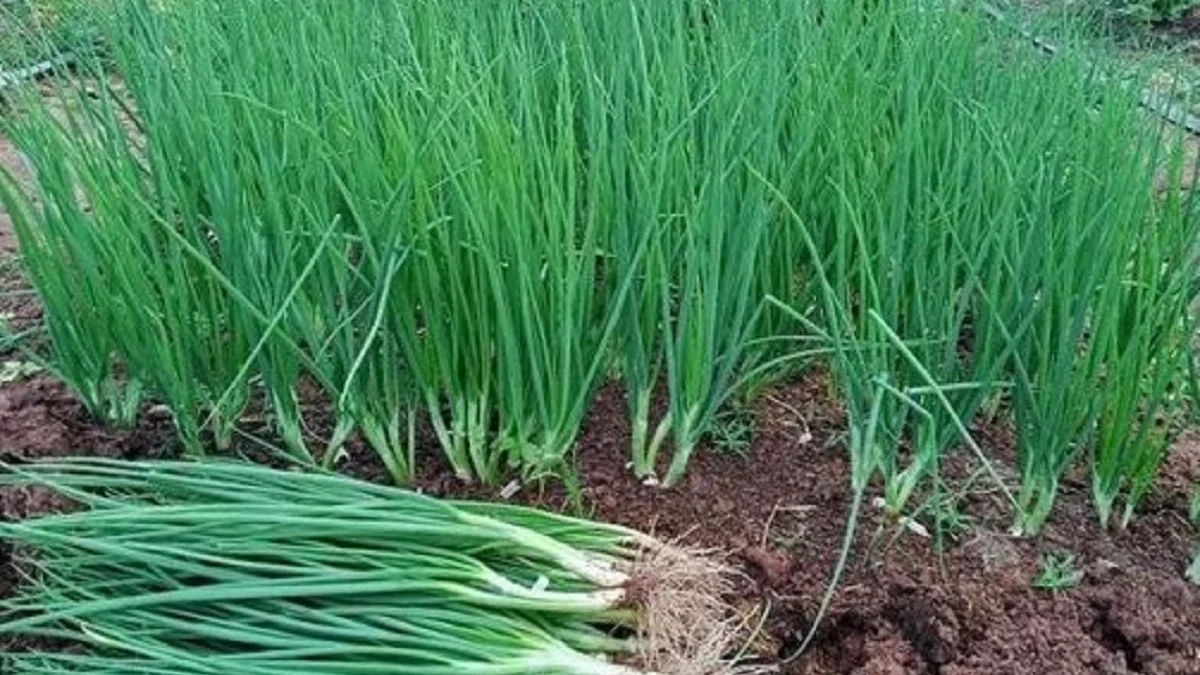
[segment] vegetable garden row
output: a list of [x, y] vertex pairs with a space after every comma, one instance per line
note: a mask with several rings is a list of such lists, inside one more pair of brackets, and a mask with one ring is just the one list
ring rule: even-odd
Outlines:
[[[1086, 465], [1099, 523], [1124, 527], [1151, 485], [1197, 389], [1192, 351], [1200, 211], [1185, 174], [1179, 135], [1140, 113], [1136, 96], [1067, 54], [1047, 63], [966, 3], [886, 0], [542, 0], [198, 0], [75, 2], [100, 38], [68, 75], [16, 102], [6, 127], [36, 173], [32, 192], [8, 179], [2, 197], [17, 230], [24, 268], [43, 302], [53, 369], [96, 417], [131, 426], [148, 401], [166, 406], [189, 455], [225, 450], [249, 405], [266, 402], [282, 448], [302, 467], [335, 469], [351, 437], [366, 441], [401, 486], [415, 476], [419, 425], [427, 423], [458, 478], [488, 484], [572, 473], [572, 449], [596, 389], [616, 380], [627, 395], [630, 469], [646, 482], [674, 486], [724, 410], [805, 369], [825, 369], [846, 412], [854, 496], [877, 486], [891, 515], [906, 513], [952, 453], [963, 454], [1008, 501], [1016, 533], [1036, 534], [1050, 516], [1061, 477]], [[273, 614], [272, 604], [239, 604], [238, 581], [271, 577], [314, 584], [359, 583], [393, 562], [474, 577], [478, 558], [526, 586], [592, 592], [577, 578], [512, 562], [542, 555], [479, 541], [460, 551], [392, 549], [360, 521], [467, 517], [398, 491], [386, 507], [374, 492], [327, 504], [346, 486], [320, 476], [253, 491], [270, 474], [234, 467], [190, 479], [185, 470], [86, 465], [46, 470], [60, 487], [93, 489], [90, 516], [5, 532], [45, 547], [58, 565], [40, 597], [60, 621], [119, 569], [147, 568], [119, 583], [132, 595], [193, 573], [234, 591], [228, 600], [154, 619], [203, 625], [209, 640], [235, 640], [229, 629]], [[547, 637], [535, 646], [630, 651], [589, 627], [486, 598], [412, 619], [385, 612], [367, 626], [337, 603], [311, 608], [327, 645], [287, 645], [285, 618], [254, 637], [271, 658], [211, 662], [244, 673], [300, 672], [335, 651], [341, 635], [404, 621], [409, 635], [449, 631], [446, 644], [514, 633]], [[144, 502], [109, 501], [104, 489], [180, 489], [273, 512], [301, 493], [292, 517], [350, 529], [268, 547], [259, 519], [225, 545], [210, 540], [214, 506], [169, 507], [156, 526]], [[141, 608], [108, 625], [140, 657], [184, 663], [186, 648], [137, 633]], [[609, 554], [626, 533], [546, 518], [530, 527]], [[1015, 467], [976, 444], [970, 430], [980, 420], [1012, 425], [1018, 446]], [[316, 387], [337, 421], [321, 448], [309, 442], [299, 392]], [[462, 666], [463, 650], [446, 663], [414, 665], [414, 672], [526, 672]], [[434, 576], [411, 596], [436, 604], [453, 580]], [[20, 672], [93, 672], [67, 657]], [[96, 535], [89, 549], [61, 539], [76, 526]], [[561, 662], [546, 672], [624, 673]], [[332, 565], [331, 541], [355, 553], [345, 566]], [[476, 606], [508, 607], [478, 624]], [[161, 672], [116, 662], [106, 672]], [[398, 643], [386, 657], [412, 655]]]

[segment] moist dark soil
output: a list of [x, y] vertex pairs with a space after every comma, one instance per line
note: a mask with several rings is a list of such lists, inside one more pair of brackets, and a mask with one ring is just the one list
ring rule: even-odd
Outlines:
[[[1200, 7], [1194, 7], [1177, 18], [1158, 21], [1153, 24], [1153, 28], [1161, 34], [1169, 38], [1179, 41], [1192, 41], [1200, 39]], [[1200, 50], [1193, 46], [1191, 51], [1200, 59]]]
[[[825, 375], [814, 371], [767, 392], [744, 416], [754, 431], [744, 446], [698, 450], [682, 483], [669, 490], [639, 482], [627, 467], [629, 430], [621, 388], [609, 385], [597, 393], [573, 457], [578, 487], [568, 492], [558, 480], [521, 486], [512, 501], [577, 512], [700, 546], [720, 548], [746, 574], [735, 601], [744, 608], [767, 607], [770, 613], [747, 653], [793, 675], [1058, 675], [1099, 674], [1200, 675], [1200, 590], [1183, 579], [1197, 536], [1186, 520], [1189, 490], [1200, 478], [1200, 435], [1185, 436], [1175, 447], [1152, 492], [1127, 530], [1107, 533], [1097, 526], [1084, 479], [1066, 479], [1053, 517], [1038, 538], [1011, 538], [1006, 498], [996, 482], [981, 478], [969, 452], [945, 461], [942, 492], [917, 496], [917, 505], [942, 504], [940, 520], [928, 508], [904, 523], [886, 518], [867, 496], [842, 581], [806, 652], [791, 660], [814, 624], [842, 545], [850, 505], [843, 419]], [[134, 458], [174, 456], [179, 449], [169, 420], [149, 406], [133, 430], [111, 430], [95, 422], [63, 386], [44, 373], [0, 384], [0, 456], [8, 459], [76, 455]], [[462, 486], [445, 466], [425, 432], [417, 487], [431, 494], [500, 499], [500, 488]], [[41, 314], [32, 295], [24, 293], [15, 268], [0, 266], [0, 313], [15, 326], [34, 325]], [[63, 505], [44, 490], [0, 490], [0, 517], [16, 520], [57, 509]], [[1071, 555], [1083, 578], [1077, 586], [1054, 591], [1033, 588], [1043, 555]], [[974, 429], [977, 439], [1010, 486], [1014, 453], [1010, 430], [995, 424]], [[385, 480], [381, 464], [359, 444], [352, 444], [343, 470], [368, 480]], [[262, 416], [246, 420], [242, 454], [263, 456], [250, 439], [270, 435]], [[317, 447], [329, 427], [324, 405], [315, 400], [305, 413]], [[7, 551], [0, 550], [0, 598], [11, 592], [17, 576]], [[0, 217], [0, 249], [12, 249], [6, 222]], [[0, 362], [22, 358], [20, 352], [0, 346]]]
[[[1200, 476], [1200, 438], [1188, 437], [1179, 442], [1153, 492], [1127, 531], [1107, 534], [1096, 525], [1084, 483], [1067, 481], [1050, 524], [1037, 539], [1010, 537], [1002, 491], [983, 480], [964, 488], [971, 464], [963, 457], [947, 463], [945, 482], [956, 487], [957, 527], [944, 529], [940, 547], [935, 519], [918, 514], [912, 527], [889, 520], [867, 499], [839, 590], [806, 653], [783, 666], [783, 673], [881, 675], [1200, 674], [1200, 590], [1183, 579], [1195, 537], [1186, 520], [1188, 490]], [[753, 414], [754, 436], [741, 453], [698, 450], [682, 483], [669, 490], [639, 483], [626, 466], [628, 427], [621, 388], [612, 385], [599, 391], [577, 447], [578, 490], [570, 492], [560, 480], [522, 486], [511, 501], [575, 511], [700, 546], [722, 548], [745, 574], [736, 602], [744, 607], [769, 606], [769, 617], [748, 652], [770, 664], [792, 656], [811, 628], [842, 544], [848, 508], [848, 462], [842, 446], [843, 421], [822, 374], [811, 372], [764, 395]], [[138, 458], [173, 455], [177, 447], [169, 422], [148, 411], [135, 430], [113, 431], [96, 424], [64, 388], [47, 376], [39, 375], [0, 387], [0, 451], [9, 458], [75, 455]], [[500, 489], [461, 485], [431, 449], [424, 450], [417, 487], [432, 494], [500, 499]], [[1042, 555], [1073, 555], [1083, 578], [1077, 587], [1055, 591], [1034, 589]], [[21, 518], [61, 507], [52, 494], [34, 490], [0, 492], [0, 515]], [[366, 479], [383, 480], [383, 469], [369, 452], [354, 444], [343, 469]], [[1011, 456], [1009, 433], [998, 427], [976, 430], [989, 455]], [[11, 590], [14, 574], [8, 559], [0, 559], [0, 597]], [[325, 425], [319, 410], [312, 410], [312, 427], [318, 436]], [[248, 435], [265, 432], [249, 424]]]

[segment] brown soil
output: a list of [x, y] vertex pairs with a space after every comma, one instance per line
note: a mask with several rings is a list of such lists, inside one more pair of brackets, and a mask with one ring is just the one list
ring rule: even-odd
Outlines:
[[[946, 543], [941, 556], [931, 540], [886, 522], [877, 508], [866, 503], [843, 584], [808, 651], [781, 671], [796, 674], [915, 675], [1200, 674], [1200, 590], [1182, 579], [1194, 540], [1186, 519], [1187, 491], [1200, 475], [1200, 438], [1181, 440], [1154, 492], [1129, 530], [1111, 535], [1098, 530], [1083, 485], [1066, 484], [1054, 517], [1041, 537], [1033, 540], [1009, 538], [1000, 496], [982, 487], [963, 496], [958, 507], [970, 520], [968, 529]], [[774, 390], [758, 407], [754, 439], [743, 455], [698, 452], [683, 483], [670, 491], [640, 484], [625, 467], [627, 426], [621, 389], [609, 386], [599, 392], [579, 442], [577, 460], [584, 506], [593, 516], [701, 545], [722, 547], [747, 574], [739, 603], [769, 603], [770, 617], [750, 651], [768, 663], [792, 654], [810, 628], [837, 557], [848, 507], [847, 461], [840, 444], [842, 415], [827, 403], [828, 384], [820, 374], [812, 374]], [[38, 376], [0, 388], [0, 452], [21, 457], [84, 454], [134, 458], [171, 452], [175, 445], [168, 422], [152, 418], [131, 431], [117, 433], [97, 426], [62, 387], [46, 376]], [[1035, 590], [1031, 585], [1044, 552], [1072, 553], [1085, 577], [1077, 588], [1056, 592]], [[467, 488], [457, 483], [434, 453], [424, 453], [418, 487], [432, 494], [497, 498], [497, 489]], [[26, 491], [0, 494], [0, 515], [18, 519], [59, 505], [49, 494]], [[524, 486], [514, 501], [565, 509], [569, 499], [558, 483]], [[369, 453], [355, 447], [345, 469], [362, 477], [379, 478], [380, 466]], [[980, 436], [1000, 456], [1009, 454], [1003, 430], [980, 430]], [[12, 582], [12, 569], [0, 570], [0, 597]]]
[[[1067, 480], [1053, 518], [1042, 536], [1031, 540], [1008, 537], [1007, 511], [999, 491], [982, 482], [956, 499], [966, 529], [946, 541], [940, 555], [934, 541], [888, 521], [867, 500], [846, 572], [834, 601], [807, 652], [780, 669], [795, 675], [1057, 675], [1143, 673], [1154, 675], [1200, 674], [1200, 590], [1182, 578], [1196, 537], [1186, 521], [1188, 492], [1200, 477], [1200, 437], [1191, 436], [1179, 442], [1139, 516], [1125, 532], [1106, 534], [1096, 526], [1085, 483]], [[621, 389], [609, 386], [599, 392], [579, 441], [576, 459], [584, 509], [595, 517], [701, 545], [723, 548], [747, 574], [737, 602], [770, 607], [769, 618], [748, 652], [771, 664], [793, 654], [813, 623], [842, 542], [848, 508], [848, 462], [841, 443], [844, 422], [823, 375], [813, 373], [778, 387], [757, 404], [753, 440], [741, 455], [698, 451], [682, 484], [669, 491], [639, 483], [626, 467], [628, 428]], [[133, 458], [172, 454], [177, 447], [168, 421], [148, 411], [135, 430], [118, 432], [98, 426], [63, 387], [44, 374], [0, 385], [0, 456], [39, 457], [77, 454]], [[1032, 585], [1043, 553], [1072, 554], [1085, 575], [1078, 587], [1057, 592], [1035, 590]], [[434, 494], [498, 498], [498, 489], [469, 489], [457, 483], [434, 452], [422, 452], [419, 488]], [[22, 518], [60, 506], [43, 491], [0, 491], [0, 518]], [[12, 272], [0, 275], [0, 313], [23, 323], [37, 320], [38, 308], [30, 295], [5, 293], [21, 285]], [[513, 500], [564, 509], [569, 501], [559, 483], [523, 486]], [[993, 457], [1012, 459], [1011, 438], [1003, 428], [978, 429], [978, 439]], [[345, 470], [374, 480], [383, 474], [369, 452], [354, 446]], [[946, 482], [960, 486], [971, 465], [964, 456], [947, 462]], [[0, 551], [0, 598], [11, 591], [15, 573], [5, 551]], [[0, 250], [11, 245], [6, 221], [0, 218]], [[321, 433], [321, 411], [312, 410], [312, 428]], [[933, 522], [919, 515], [917, 520], [932, 531]], [[17, 356], [0, 350], [0, 362]], [[0, 160], [12, 156], [0, 145]]]

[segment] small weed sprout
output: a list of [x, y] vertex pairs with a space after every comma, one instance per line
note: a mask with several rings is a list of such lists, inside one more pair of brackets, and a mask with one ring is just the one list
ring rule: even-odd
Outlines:
[[1043, 555], [1039, 574], [1033, 583], [1034, 588], [1053, 592], [1064, 591], [1078, 586], [1083, 578], [1083, 572], [1075, 566], [1075, 558], [1072, 554], [1058, 553], [1051, 553]]
[[0, 363], [0, 385], [4, 385], [9, 384], [23, 380], [36, 374], [42, 370], [42, 367], [35, 363], [22, 360], [6, 360]]
[[714, 423], [710, 435], [710, 441], [713, 449], [722, 454], [732, 454], [745, 457], [754, 438], [754, 413], [749, 408], [738, 405], [733, 405], [719, 413], [714, 419]]
[[974, 520], [960, 508], [956, 495], [945, 491], [938, 491], [930, 500], [928, 507], [933, 529], [939, 536], [956, 542], [974, 527]]

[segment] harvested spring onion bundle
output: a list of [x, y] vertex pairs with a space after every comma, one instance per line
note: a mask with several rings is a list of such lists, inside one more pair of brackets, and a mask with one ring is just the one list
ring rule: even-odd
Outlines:
[[371, 673], [540, 673], [592, 675], [647, 673], [690, 675], [753, 672], [729, 660], [744, 621], [722, 600], [729, 583], [728, 570], [710, 555], [668, 544], [630, 529], [512, 506], [448, 501], [339, 476], [290, 472], [246, 464], [64, 460], [8, 468], [0, 477], [0, 485], [45, 485], [80, 504], [81, 510], [0, 525], [0, 538], [14, 542], [26, 565], [28, 581], [14, 598], [0, 601], [0, 636], [63, 639], [84, 649], [14, 654], [6, 672], [21, 673]]

